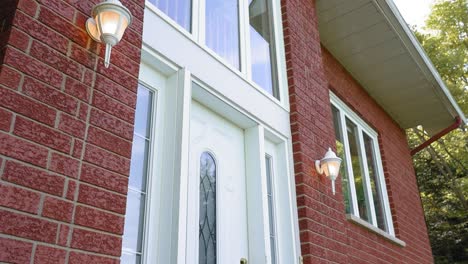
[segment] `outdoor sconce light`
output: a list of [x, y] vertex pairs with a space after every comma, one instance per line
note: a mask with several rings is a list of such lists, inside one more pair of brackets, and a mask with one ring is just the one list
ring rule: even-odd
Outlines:
[[97, 42], [102, 42], [106, 44], [104, 63], [105, 67], [108, 68], [110, 63], [111, 50], [121, 39], [125, 30], [132, 23], [132, 16], [129, 10], [118, 0], [106, 0], [103, 2], [98, 4], [93, 7], [91, 16], [86, 22], [86, 29], [91, 38]]
[[315, 163], [317, 172], [320, 174], [324, 174], [329, 178], [331, 179], [332, 183], [332, 187], [333, 195], [335, 195], [335, 181], [339, 173], [340, 167], [342, 160], [341, 158], [337, 157], [335, 153], [329, 148], [324, 157], [322, 160], [317, 160]]

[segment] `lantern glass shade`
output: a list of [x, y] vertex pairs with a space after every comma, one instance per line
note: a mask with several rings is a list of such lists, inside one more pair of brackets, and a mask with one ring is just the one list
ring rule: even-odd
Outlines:
[[115, 37], [116, 41], [120, 41], [124, 33], [124, 32], [128, 25], [128, 19], [113, 10], [108, 11], [104, 11], [98, 14], [95, 19], [99, 26], [99, 30], [102, 36], [109, 35]]
[[338, 175], [341, 163], [341, 160], [339, 159], [331, 159], [327, 160], [323, 160], [321, 161], [322, 169], [327, 177], [329, 177], [333, 179], [336, 179]]

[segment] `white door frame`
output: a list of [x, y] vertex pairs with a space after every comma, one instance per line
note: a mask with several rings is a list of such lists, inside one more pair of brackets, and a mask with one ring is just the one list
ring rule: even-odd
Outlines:
[[[146, 263], [170, 263], [187, 264], [186, 256], [187, 238], [187, 200], [189, 160], [190, 107], [192, 98], [244, 129], [246, 141], [245, 148], [247, 158], [246, 169], [247, 178], [252, 180], [247, 183], [249, 241], [249, 263], [264, 263], [270, 258], [268, 225], [264, 225], [268, 219], [266, 193], [266, 174], [264, 162], [265, 153], [264, 142], [267, 140], [276, 144], [278, 159], [285, 162], [277, 166], [281, 171], [281, 183], [276, 180], [275, 192], [282, 195], [277, 199], [278, 215], [278, 252], [280, 263], [299, 263], [300, 249], [298, 220], [292, 156], [292, 147], [289, 129], [289, 114], [287, 122], [273, 122], [263, 121], [264, 111], [247, 111], [237, 102], [232, 101], [191, 74], [188, 70], [177, 66], [150, 48], [144, 45], [142, 53], [142, 63], [140, 73], [140, 79], [152, 88], [162, 82], [157, 111], [162, 114], [158, 117], [157, 126], [152, 128], [159, 132], [155, 152], [157, 166], [152, 176], [158, 178], [152, 182], [155, 186], [151, 194], [147, 222], [150, 227], [144, 257]], [[263, 213], [263, 217], [255, 217], [255, 214]], [[262, 196], [257, 196], [260, 189]]]

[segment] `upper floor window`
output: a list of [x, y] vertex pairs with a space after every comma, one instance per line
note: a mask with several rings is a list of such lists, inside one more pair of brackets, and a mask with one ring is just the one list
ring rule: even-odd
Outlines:
[[187, 31], [191, 32], [191, 24], [192, 0], [148, 0], [153, 4], [159, 9], [175, 21]]
[[148, 0], [156, 7], [193, 35], [196, 40], [220, 57], [225, 63], [241, 72], [263, 90], [279, 99], [278, 70], [279, 70], [277, 58], [278, 49], [275, 40], [274, 16], [273, 0]]
[[392, 235], [394, 234], [384, 176], [378, 143], [378, 134], [371, 128], [339, 99], [331, 93], [332, 109], [338, 155], [343, 158], [343, 165], [340, 172], [342, 179], [342, 186], [345, 203], [346, 213], [351, 214]]

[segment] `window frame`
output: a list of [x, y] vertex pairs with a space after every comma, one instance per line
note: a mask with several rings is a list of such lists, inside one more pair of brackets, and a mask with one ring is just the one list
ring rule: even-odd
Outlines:
[[[357, 218], [367, 223], [373, 227], [381, 231], [389, 234], [395, 238], [392, 216], [388, 196], [379, 143], [378, 138], [378, 133], [372, 128], [341, 100], [334, 93], [330, 92], [330, 103], [339, 111], [341, 131], [342, 135], [345, 154], [345, 159], [342, 161], [346, 163], [346, 171], [349, 180], [350, 200], [351, 211], [349, 219], [353, 220]], [[370, 223], [361, 218], [359, 214], [356, 191], [354, 180], [354, 175], [352, 167], [349, 142], [347, 133], [346, 118], [357, 126], [360, 158], [362, 163], [363, 177], [366, 186], [365, 190], [367, 195], [371, 214], [371, 221]], [[366, 133], [372, 141], [374, 158], [377, 167], [376, 178], [378, 182], [376, 185], [382, 195], [382, 199], [385, 221], [388, 231], [383, 230], [378, 227], [372, 191], [370, 184], [370, 177], [368, 167], [368, 162], [365, 153], [364, 137], [363, 133]]]
[[279, 0], [268, 0], [271, 8], [271, 26], [273, 30], [273, 48], [275, 56], [275, 64], [272, 68], [272, 78], [278, 79], [273, 82], [273, 93], [271, 94], [265, 90], [252, 79], [251, 59], [250, 48], [249, 7], [248, 0], [238, 0], [239, 14], [239, 49], [240, 69], [238, 69], [221, 56], [207, 46], [205, 42], [205, 10], [206, 0], [192, 0], [191, 11], [191, 31], [188, 31], [162, 11], [155, 5], [148, 0], [146, 0], [146, 7], [165, 21], [200, 47], [206, 52], [220, 62], [229, 69], [240, 76], [258, 91], [268, 97], [269, 99], [285, 108], [289, 107], [289, 101], [286, 68], [286, 59], [284, 47], [281, 7]]

